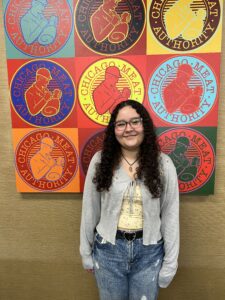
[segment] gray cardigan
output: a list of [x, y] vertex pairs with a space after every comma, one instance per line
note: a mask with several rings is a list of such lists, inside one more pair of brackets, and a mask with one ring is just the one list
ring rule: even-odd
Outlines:
[[[153, 199], [148, 189], [141, 180], [138, 180], [141, 187], [143, 206], [143, 215], [144, 219], [143, 230], [143, 245], [154, 244], [163, 237], [165, 253], [162, 266], [159, 275], [159, 287], [166, 287], [170, 284], [176, 272], [178, 264], [179, 242], [179, 194], [176, 170], [171, 159], [166, 154], [160, 153], [160, 168], [164, 190], [160, 199]], [[109, 191], [100, 192], [96, 191], [95, 185], [92, 181], [95, 171], [95, 164], [100, 161], [101, 152], [97, 152], [93, 157], [90, 163], [86, 178], [84, 189], [81, 223], [80, 238], [80, 253], [82, 258], [82, 262], [85, 269], [93, 269], [92, 250], [95, 229], [108, 242], [115, 244], [115, 239], [120, 212], [124, 193], [128, 186], [132, 180], [126, 172], [121, 166], [116, 169], [112, 180], [112, 184]]]

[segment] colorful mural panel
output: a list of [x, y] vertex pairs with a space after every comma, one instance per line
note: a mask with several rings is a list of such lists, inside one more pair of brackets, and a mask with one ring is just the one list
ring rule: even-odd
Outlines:
[[149, 56], [147, 68], [148, 78], [148, 99], [154, 120], [157, 126], [174, 126], [178, 125], [197, 126], [217, 126], [218, 100], [219, 79], [220, 53], [209, 54], [181, 55], [177, 56], [171, 55]]
[[104, 130], [108, 123], [113, 109], [118, 103], [129, 98], [144, 104], [151, 115], [155, 125], [161, 150], [170, 156], [176, 167], [179, 183], [180, 193], [194, 195], [206, 195], [214, 193], [216, 149], [216, 138], [218, 114], [223, 1], [189, 0], [96, 0], [92, 1], [86, 0], [3, 0], [3, 9], [13, 137], [15, 160], [16, 183], [18, 192], [48, 193], [53, 192], [82, 192], [86, 173], [92, 156], [101, 149], [104, 137]]
[[52, 129], [40, 129], [36, 130], [24, 129], [13, 129], [13, 138], [15, 154], [16, 178], [18, 191], [23, 192], [52, 192], [56, 191], [65, 192], [78, 192], [80, 189], [80, 182], [78, 166], [79, 165], [78, 150], [78, 129], [58, 129], [57, 131]]
[[73, 34], [74, 30], [73, 26], [72, 1], [63, 0], [58, 1], [50, 0], [33, 1], [29, 0], [15, 0], [9, 1], [3, 0], [4, 12], [4, 18], [6, 37], [7, 58], [37, 57], [46, 57], [50, 56], [57, 57], [74, 57], [74, 49]]
[[202, 53], [221, 52], [222, 13], [223, 5], [223, 0], [210, 1], [200, 0], [201, 1], [187, 0], [167, 0], [163, 1], [155, 0], [148, 0], [148, 15], [147, 20], [148, 24], [147, 43], [147, 54], [159, 54], [192, 52], [193, 53]]
[[[74, 82], [70, 74], [65, 67], [54, 61], [40, 59], [42, 60], [32, 60], [22, 64], [18, 69], [14, 71], [14, 74], [10, 81], [10, 85], [11, 103], [14, 111], [24, 123], [37, 127], [49, 127], [58, 126], [66, 120], [73, 110], [75, 102], [75, 87]], [[15, 65], [9, 60], [8, 68], [14, 69]]]
[[[85, 56], [93, 55], [93, 53], [104, 55], [118, 55], [127, 52], [130, 54], [145, 54], [145, 47], [143, 47], [143, 42], [145, 45], [145, 37], [144, 33], [146, 22], [146, 16], [145, 1], [140, 0], [130, 1], [131, 0], [123, 1], [89, 1], [81, 0], [77, 2], [74, 16], [77, 36], [76, 43], [77, 55], [80, 56], [87, 55]], [[87, 50], [93, 51], [88, 53]]]
[[[94, 61], [86, 66], [86, 59], [80, 59], [79, 75], [78, 94], [79, 103], [84, 113], [91, 121], [89, 126], [94, 122], [98, 124], [106, 126], [108, 123], [110, 118], [110, 114], [116, 105], [120, 102], [129, 98], [130, 98], [142, 103], [145, 95], [145, 87], [143, 75], [144, 75], [146, 62], [145, 57], [140, 56], [136, 57], [133, 56], [128, 59], [122, 57], [120, 58], [105, 58]], [[84, 127], [82, 120], [79, 118], [79, 126]], [[84, 68], [81, 67], [85, 64]]]
[[185, 128], [180, 127], [178, 128], [171, 128], [167, 129], [163, 128], [159, 129], [158, 141], [161, 148], [164, 153], [168, 154], [173, 161], [176, 168], [179, 182], [179, 188], [181, 193], [185, 193], [206, 194], [213, 194], [214, 190], [214, 179], [215, 157], [215, 139], [216, 129], [212, 127], [196, 128], [185, 127]]

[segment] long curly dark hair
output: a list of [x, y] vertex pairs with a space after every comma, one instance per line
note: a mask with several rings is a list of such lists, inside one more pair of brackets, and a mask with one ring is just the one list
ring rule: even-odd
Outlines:
[[129, 99], [118, 104], [112, 112], [110, 121], [105, 131], [105, 137], [103, 143], [103, 148], [101, 154], [101, 161], [96, 166], [96, 172], [93, 181], [96, 185], [96, 189], [100, 192], [105, 190], [109, 190], [112, 182], [113, 172], [120, 162], [121, 158], [121, 147], [116, 138], [114, 130], [114, 125], [119, 111], [124, 107], [129, 106], [136, 110], [142, 119], [144, 130], [144, 138], [142, 144], [140, 145], [139, 158], [139, 166], [137, 170], [137, 179], [143, 179], [145, 186], [147, 186], [153, 197], [158, 198], [162, 192], [162, 183], [160, 178], [159, 165], [159, 155], [160, 151], [158, 145], [153, 122], [149, 114], [144, 106], [136, 101]]

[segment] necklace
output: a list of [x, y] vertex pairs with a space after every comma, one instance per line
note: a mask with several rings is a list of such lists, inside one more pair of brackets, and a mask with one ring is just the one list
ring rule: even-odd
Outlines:
[[132, 167], [135, 163], [136, 162], [138, 161], [138, 157], [134, 162], [130, 163], [123, 155], [124, 154], [121, 154], [123, 158], [127, 163], [129, 166], [129, 171], [132, 172], [133, 172], [133, 168]]

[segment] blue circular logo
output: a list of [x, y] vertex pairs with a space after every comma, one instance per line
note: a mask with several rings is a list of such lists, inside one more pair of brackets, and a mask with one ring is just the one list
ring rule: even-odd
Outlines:
[[217, 82], [214, 73], [206, 63], [196, 57], [184, 56], [178, 56], [180, 57], [175, 57], [166, 61], [157, 68], [150, 79], [148, 90], [149, 102], [153, 111], [159, 118], [168, 123], [179, 125], [185, 125], [194, 123], [200, 120], [206, 116], [212, 108], [216, 100], [217, 92]]
[[48, 127], [57, 125], [65, 120], [70, 114], [73, 108], [75, 100], [75, 88], [71, 77], [67, 71], [63, 67], [56, 63], [49, 60], [34, 60], [22, 66], [15, 74], [12, 80], [10, 89], [12, 104], [16, 112], [21, 119], [27, 123], [39, 127]]

